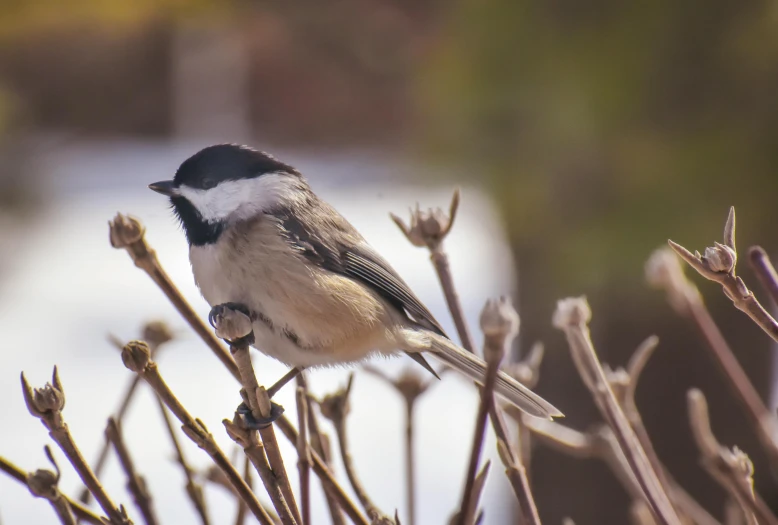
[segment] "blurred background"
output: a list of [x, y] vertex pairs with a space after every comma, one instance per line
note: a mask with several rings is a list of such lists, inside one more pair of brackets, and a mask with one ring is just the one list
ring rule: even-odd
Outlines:
[[[638, 404], [660, 455], [678, 480], [718, 517], [725, 498], [699, 468], [686, 417], [685, 392], [691, 385], [703, 389], [711, 405], [714, 429], [724, 444], [741, 446], [756, 462], [757, 490], [776, 508], [778, 495], [744, 415], [724, 387], [693, 327], [673, 313], [662, 295], [646, 286], [642, 270], [648, 255], [670, 237], [695, 250], [719, 240], [729, 205], [738, 207], [740, 251], [757, 242], [778, 256], [778, 3], [763, 0], [649, 3], [500, 0], [331, 0], [323, 2], [39, 1], [0, 4], [0, 453], [29, 471], [44, 466], [45, 430], [26, 413], [17, 380], [21, 369], [40, 387], [58, 363], [69, 399], [65, 415], [88, 459], [95, 455], [106, 418], [115, 408], [128, 375], [104, 334], [135, 338], [143, 321], [162, 317], [182, 333], [160, 364], [178, 393], [227, 448], [220, 421], [239, 402], [231, 378], [219, 369], [150, 281], [108, 245], [106, 222], [119, 210], [142, 218], [165, 266], [203, 316], [208, 311], [191, 281], [184, 240], [164, 201], [144, 188], [148, 183], [171, 177], [180, 162], [200, 148], [218, 142], [245, 142], [295, 165], [390, 260], [453, 334], [453, 327], [425, 252], [409, 246], [386, 216], [415, 204], [446, 207], [454, 185], [463, 186], [462, 214], [447, 247], [472, 328], [487, 296], [513, 293], [523, 321], [517, 355], [540, 339], [548, 349], [537, 390], [568, 414], [565, 423], [582, 431], [600, 419], [572, 364], [563, 338], [549, 322], [557, 298], [586, 294], [594, 310], [593, 338], [603, 360], [621, 366], [646, 336], [656, 333], [662, 341], [637, 390]], [[470, 385], [452, 378], [435, 387], [418, 409], [419, 524], [444, 523], [460, 500], [476, 405]], [[530, 470], [541, 517], [545, 523], [625, 523], [629, 498], [601, 461], [573, 459], [538, 446]], [[384, 511], [404, 510], [401, 401], [378, 381], [359, 373], [351, 422], [355, 461], [370, 494]], [[131, 411], [124, 428], [167, 524], [194, 520], [169, 450], [147, 391]], [[699, 283], [713, 314], [756, 386], [773, 407], [774, 365], [769, 340], [710, 283]], [[53, 513], [16, 484], [0, 476], [0, 519], [5, 523], [51, 523]], [[513, 498], [499, 469], [494, 470], [486, 490], [486, 524], [513, 523]], [[319, 394], [345, 383], [345, 370], [314, 372], [310, 383]], [[117, 465], [111, 463], [105, 478], [116, 499], [129, 503]], [[207, 494], [225, 524], [233, 518], [229, 497], [215, 489]], [[259, 356], [260, 381], [269, 383], [285, 371], [281, 366]], [[67, 468], [62, 487], [72, 494], [79, 482]], [[381, 365], [396, 373], [408, 363], [396, 359]], [[208, 465], [205, 457], [192, 448], [193, 463]]]

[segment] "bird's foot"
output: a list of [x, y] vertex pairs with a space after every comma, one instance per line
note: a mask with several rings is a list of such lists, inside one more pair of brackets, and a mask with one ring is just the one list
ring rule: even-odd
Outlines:
[[271, 409], [269, 417], [256, 419], [253, 416], [250, 409], [245, 402], [240, 404], [236, 410], [236, 412], [242, 416], [247, 428], [257, 430], [262, 430], [272, 425], [284, 412], [283, 406], [271, 401]]
[[214, 327], [217, 336], [225, 340], [232, 345], [251, 345], [254, 341], [254, 337], [252, 327], [252, 318], [250, 310], [244, 305], [239, 303], [223, 303], [212, 308], [208, 316], [210, 324]]

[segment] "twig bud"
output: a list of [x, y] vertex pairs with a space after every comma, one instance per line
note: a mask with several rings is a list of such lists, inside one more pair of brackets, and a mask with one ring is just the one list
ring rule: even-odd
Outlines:
[[518, 332], [520, 323], [519, 316], [512, 304], [510, 297], [502, 296], [498, 299], [489, 299], [482, 310], [480, 317], [480, 326], [486, 340], [484, 347], [484, 356], [487, 362], [502, 361], [506, 351], [506, 347], [511, 344]]
[[54, 367], [52, 382], [45, 385], [41, 388], [32, 389], [22, 372], [21, 378], [23, 393], [27, 407], [31, 414], [40, 418], [55, 418], [52, 420], [56, 427], [61, 425], [61, 417], [59, 414], [65, 405], [65, 395], [58, 373], [57, 367]]
[[30, 491], [34, 496], [44, 498], [48, 500], [53, 500], [57, 499], [58, 495], [57, 485], [58, 481], [58, 476], [52, 471], [43, 469], [39, 469], [32, 473], [28, 474], [27, 479], [27, 484]]
[[146, 368], [151, 360], [151, 356], [150, 349], [147, 343], [142, 341], [131, 341], [122, 348], [122, 360], [125, 366], [130, 370], [137, 373], [142, 373]]
[[109, 232], [110, 242], [113, 247], [118, 249], [126, 247], [140, 240], [145, 235], [145, 229], [139, 220], [133, 217], [119, 213], [118, 212], [114, 219], [109, 222]]
[[733, 249], [720, 243], [716, 242], [714, 247], [707, 247], [701, 259], [705, 262], [711, 271], [723, 273], [730, 273], [734, 271], [737, 260], [737, 254]]
[[355, 374], [351, 373], [346, 387], [324, 397], [319, 403], [321, 414], [326, 418], [336, 423], [344, 421], [350, 410], [349, 397]]
[[152, 321], [145, 324], [142, 331], [142, 338], [148, 343], [150, 347], [156, 348], [172, 340], [174, 337], [173, 333], [167, 324], [162, 321]]
[[592, 313], [585, 296], [575, 298], [567, 298], [557, 301], [557, 307], [552, 318], [552, 324], [557, 328], [563, 330], [568, 327], [588, 324], [591, 319]]

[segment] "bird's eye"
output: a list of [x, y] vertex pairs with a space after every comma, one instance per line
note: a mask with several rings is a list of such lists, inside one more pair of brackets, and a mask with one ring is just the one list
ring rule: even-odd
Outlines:
[[216, 180], [212, 178], [206, 178], [202, 180], [202, 185], [203, 189], [210, 189], [216, 186], [217, 184]]

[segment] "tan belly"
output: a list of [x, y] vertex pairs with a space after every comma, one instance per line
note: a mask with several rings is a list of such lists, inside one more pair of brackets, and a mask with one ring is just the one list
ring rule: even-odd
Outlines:
[[[391, 335], [383, 328], [390, 317], [382, 301], [368, 288], [348, 278], [308, 264], [275, 232], [273, 223], [258, 222], [240, 230], [226, 232], [216, 244], [203, 247], [191, 247], [190, 257], [196, 282], [206, 300], [212, 306], [227, 302], [241, 303], [271, 321], [274, 329], [263, 330], [262, 321], [254, 323], [258, 349], [290, 364], [310, 366], [300, 362], [307, 354], [313, 361], [338, 362], [360, 360], [375, 351], [387, 351]], [[284, 331], [294, 334], [293, 341], [284, 336]]]

